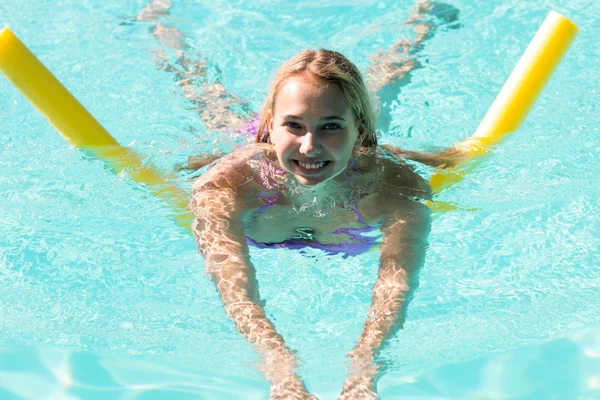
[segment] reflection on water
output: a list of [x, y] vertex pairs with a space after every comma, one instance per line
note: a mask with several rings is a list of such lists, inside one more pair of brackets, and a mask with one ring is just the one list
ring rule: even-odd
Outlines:
[[102, 356], [88, 352], [59, 350], [37, 349], [29, 347], [0, 348], [0, 399], [112, 399], [163, 400], [208, 399], [263, 399], [267, 397], [268, 387], [266, 383], [245, 378], [228, 376], [206, 371], [190, 371], [172, 367], [163, 361], [157, 362]]
[[539, 400], [546, 399], [600, 399], [600, 327], [580, 332], [569, 337], [556, 340], [542, 345], [526, 346], [513, 351], [481, 358], [465, 362], [446, 365], [415, 377], [407, 377], [397, 373], [380, 382], [380, 396], [385, 399], [404, 398], [411, 396], [418, 398], [442, 398], [517, 399]]
[[[0, 349], [0, 399], [135, 399], [139, 400], [232, 399], [264, 399], [268, 397], [268, 385], [263, 381], [202, 371], [193, 371], [171, 366], [163, 360], [157, 362], [99, 355], [89, 352], [10, 347]], [[400, 373], [390, 373], [379, 382], [379, 391], [382, 399], [431, 398], [531, 399], [568, 398], [600, 398], [600, 327], [541, 345], [524, 347], [510, 352], [443, 366], [417, 376], [405, 376]], [[340, 388], [321, 385], [312, 391], [322, 399], [334, 399]]]

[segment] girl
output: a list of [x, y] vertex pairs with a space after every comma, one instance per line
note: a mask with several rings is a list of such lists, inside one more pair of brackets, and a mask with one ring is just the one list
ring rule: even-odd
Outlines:
[[[377, 399], [376, 382], [379, 371], [375, 361], [382, 346], [403, 324], [406, 308], [418, 283], [418, 272], [423, 264], [431, 225], [430, 210], [422, 203], [432, 196], [428, 183], [398, 157], [411, 158], [432, 165], [452, 164], [462, 156], [460, 150], [450, 150], [434, 156], [405, 151], [388, 146], [378, 147], [375, 132], [376, 121], [367, 86], [356, 66], [341, 54], [330, 50], [309, 50], [300, 53], [283, 64], [275, 76], [258, 122], [247, 127], [256, 127], [256, 143], [222, 157], [194, 183], [190, 208], [194, 214], [193, 232], [207, 271], [218, 288], [227, 313], [240, 333], [258, 350], [264, 361], [264, 373], [271, 386], [271, 399], [313, 399], [296, 371], [297, 365], [294, 355], [265, 314], [248, 248], [249, 244], [260, 247], [316, 247], [349, 257], [374, 246], [373, 239], [362, 237], [361, 232], [378, 229], [383, 236], [378, 277], [373, 289], [372, 303], [362, 332], [349, 356], [351, 365], [340, 399]], [[432, 31], [425, 23], [417, 33], [416, 42], [399, 41], [392, 51], [379, 53], [369, 71], [372, 92], [380, 92], [385, 85], [402, 77], [419, 64], [401, 58], [419, 49], [421, 43]], [[213, 129], [226, 128], [220, 123], [233, 120], [222, 115], [230, 109], [227, 104], [221, 106], [220, 118], [208, 118], [205, 98], [195, 95], [189, 80], [199, 74], [190, 74], [189, 79], [178, 79], [187, 97], [198, 103], [201, 117]], [[189, 63], [181, 52], [180, 63], [186, 70], [205, 71], [205, 65]], [[195, 169], [214, 161], [215, 157], [205, 156], [193, 160], [189, 167]], [[203, 96], [210, 96], [222, 89], [220, 83], [204, 84]], [[432, 10], [431, 3], [421, 3], [417, 14]], [[155, 32], [170, 32], [157, 23]], [[236, 97], [216, 96], [228, 102]]]
[[[217, 286], [229, 317], [234, 321], [238, 330], [264, 357], [266, 377], [271, 384], [271, 398], [311, 398], [296, 371], [294, 355], [265, 315], [258, 291], [254, 268], [249, 258], [248, 244], [306, 246], [328, 246], [335, 251], [355, 250], [366, 243], [357, 233], [370, 229], [379, 229], [383, 235], [380, 251], [380, 267], [368, 319], [353, 351], [349, 354], [352, 364], [341, 398], [376, 398], [377, 368], [374, 361], [383, 344], [403, 324], [406, 307], [417, 284], [418, 272], [423, 264], [431, 222], [429, 209], [422, 202], [432, 197], [428, 183], [401, 160], [378, 146], [375, 134], [375, 118], [361, 74], [349, 60], [339, 53], [328, 50], [308, 50], [297, 55], [282, 65], [273, 82], [261, 115], [258, 142], [221, 158], [194, 183], [190, 207], [194, 214], [193, 232], [208, 273]], [[442, 162], [444, 157], [429, 156]]]

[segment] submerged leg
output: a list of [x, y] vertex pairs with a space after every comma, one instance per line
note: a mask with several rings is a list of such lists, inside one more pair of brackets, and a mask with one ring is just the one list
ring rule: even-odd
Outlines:
[[[136, 20], [156, 22], [151, 31], [153, 35], [157, 37], [160, 43], [176, 52], [177, 60], [175, 64], [170, 64], [167, 52], [159, 48], [154, 56], [158, 67], [173, 74], [177, 85], [182, 88], [184, 96], [193, 104], [202, 121], [209, 130], [223, 130], [241, 127], [253, 119], [255, 114], [249, 107], [248, 102], [232, 93], [227, 92], [220, 77], [220, 70], [215, 66], [209, 66], [200, 53], [196, 53], [195, 57], [190, 55], [192, 49], [184, 41], [185, 37], [183, 33], [174, 27], [166, 25], [158, 19], [168, 15], [172, 5], [171, 0], [153, 0], [137, 15]], [[217, 77], [214, 83], [207, 80], [207, 68], [215, 68]]]
[[400, 39], [390, 47], [377, 53], [371, 57], [371, 64], [366, 73], [368, 89], [377, 96], [378, 106], [381, 110], [378, 125], [380, 129], [387, 130], [391, 122], [389, 104], [397, 99], [400, 88], [410, 83], [411, 79], [411, 72], [422, 67], [417, 54], [422, 50], [426, 41], [432, 38], [439, 27], [444, 26], [455, 28], [459, 26], [457, 22], [459, 10], [452, 5], [426, 0], [420, 0], [417, 4], [415, 11], [403, 24], [411, 26], [415, 34], [412, 41], [404, 38]]
[[172, 2], [169, 0], [153, 0], [136, 16], [136, 20], [141, 21], [155, 21], [161, 16], [168, 15], [169, 10], [172, 6]]
[[[368, 87], [372, 93], [380, 93], [386, 86], [394, 84], [408, 77], [409, 73], [413, 70], [421, 67], [417, 55], [423, 48], [426, 41], [434, 36], [435, 32], [439, 26], [446, 25], [453, 28], [458, 27], [457, 21], [459, 12], [454, 6], [443, 3], [420, 0], [416, 6], [415, 11], [403, 24], [410, 25], [415, 33], [413, 41], [403, 38], [399, 40], [390, 47], [377, 53], [371, 57], [371, 64], [366, 73]], [[409, 82], [401, 82], [401, 86]]]
[[[414, 40], [401, 39], [389, 48], [379, 52], [372, 57], [372, 62], [366, 74], [368, 79], [368, 87], [374, 93], [378, 95], [378, 100], [381, 104], [385, 105], [397, 98], [400, 88], [410, 83], [412, 71], [422, 67], [417, 55], [423, 48], [426, 41], [432, 38], [439, 27], [444, 26], [455, 29], [459, 26], [458, 21], [459, 10], [452, 5], [428, 0], [419, 0], [414, 12], [403, 24], [410, 25], [415, 33]], [[434, 154], [427, 154], [403, 149], [388, 145], [381, 146], [400, 158], [405, 158], [438, 168], [447, 168], [456, 165], [465, 159], [465, 152], [455, 146]], [[387, 129], [391, 121], [389, 110], [380, 114], [379, 126], [383, 129]]]

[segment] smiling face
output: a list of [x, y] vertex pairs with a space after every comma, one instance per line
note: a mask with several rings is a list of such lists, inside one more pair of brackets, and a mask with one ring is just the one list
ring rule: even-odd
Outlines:
[[339, 86], [316, 78], [308, 73], [286, 79], [278, 94], [274, 106], [274, 111], [269, 121], [269, 126], [271, 142], [274, 146], [280, 165], [294, 176], [301, 185], [314, 186], [330, 180], [341, 174], [347, 167], [354, 147], [360, 146], [361, 142], [359, 135], [361, 128], [357, 122], [351, 107]]

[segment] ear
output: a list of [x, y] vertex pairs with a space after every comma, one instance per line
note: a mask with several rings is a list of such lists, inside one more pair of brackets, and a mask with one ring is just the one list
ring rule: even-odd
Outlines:
[[273, 126], [274, 124], [272, 112], [269, 111], [267, 114], [267, 127], [270, 134], [273, 130]]
[[358, 129], [359, 134], [356, 141], [354, 145], [354, 147], [358, 148], [362, 146], [365, 138], [365, 130], [364, 125], [361, 124]]

